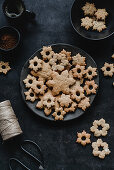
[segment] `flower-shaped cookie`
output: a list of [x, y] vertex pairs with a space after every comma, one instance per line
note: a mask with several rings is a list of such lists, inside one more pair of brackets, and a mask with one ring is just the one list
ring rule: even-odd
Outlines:
[[93, 80], [90, 81], [86, 81], [85, 83], [84, 90], [86, 91], [87, 95], [92, 94], [96, 94], [96, 90], [98, 87], [98, 85], [94, 83], [96, 82]]
[[71, 97], [70, 99], [70, 95], [68, 95], [62, 94], [60, 98], [58, 100], [60, 104], [60, 106], [61, 106], [64, 107], [62, 106], [68, 107], [72, 102]]
[[84, 97], [86, 98], [82, 99], [78, 105], [78, 108], [80, 108], [85, 111], [90, 105], [90, 101], [89, 97]]
[[0, 61], [0, 73], [8, 74], [7, 73], [10, 69], [11, 71], [11, 69], [8, 62], [6, 62]]
[[85, 70], [85, 78], [89, 79], [90, 80], [97, 75], [97, 71], [96, 73], [97, 68], [94, 68], [90, 66]]
[[85, 73], [85, 66], [76, 65], [75, 68], [72, 69], [73, 75], [76, 79], [77, 78], [81, 79]]
[[[107, 143], [102, 141], [102, 139], [98, 139], [97, 141], [92, 143], [93, 153], [94, 156], [98, 156], [99, 158], [104, 159], [106, 155], [109, 155], [111, 151], [110, 151]], [[99, 150], [99, 147], [102, 147], [102, 150]]]
[[54, 51], [53, 51], [51, 46], [45, 47], [47, 46], [44, 46], [41, 52], [42, 58], [45, 60], [50, 60], [52, 57], [54, 53]]
[[114, 65], [112, 64], [108, 64], [110, 63], [105, 62], [104, 66], [100, 69], [104, 72], [104, 76], [108, 76], [112, 77], [114, 72]]
[[55, 104], [55, 97], [53, 97], [53, 96], [50, 90], [48, 91], [43, 95], [45, 96], [39, 96], [39, 100], [40, 99], [37, 104], [36, 107], [39, 108], [43, 108], [43, 106], [47, 107], [48, 108], [52, 108]]
[[72, 64], [74, 65], [78, 65], [76, 64], [83, 66], [87, 65], [86, 64], [85, 61], [85, 57], [82, 56], [78, 53], [77, 55], [72, 57], [72, 61], [73, 59]]
[[58, 108], [55, 108], [55, 112], [51, 115], [56, 119], [54, 120], [63, 120], [64, 116], [65, 114], [66, 116], [66, 113], [63, 109], [62, 107]]
[[45, 86], [43, 81], [41, 81], [37, 80], [39, 81], [35, 80], [32, 85], [31, 87], [34, 91], [36, 94], [44, 94], [46, 89], [47, 89], [46, 84]]
[[42, 68], [42, 64], [43, 62], [40, 58], [39, 60], [37, 56], [36, 55], [33, 59], [29, 60], [29, 68], [34, 70], [36, 72], [40, 69]]
[[[94, 133], [94, 136], [98, 137], [101, 136], [106, 136], [107, 135], [107, 131], [110, 127], [108, 123], [107, 124], [103, 118], [99, 120], [95, 120], [93, 123], [93, 125], [90, 129], [90, 131]], [[101, 130], [97, 129], [99, 128], [99, 125], [102, 129]]]
[[71, 52], [69, 52], [63, 49], [60, 53], [60, 54], [64, 54], [66, 57], [68, 61], [70, 61], [72, 57], [71, 56]]
[[31, 88], [34, 82], [35, 80], [36, 82], [36, 78], [35, 77], [30, 75], [29, 73], [27, 77], [26, 78], [26, 79], [23, 80], [24, 84], [25, 84], [26, 88]]
[[40, 109], [44, 108], [44, 112], [46, 116], [50, 115], [54, 106], [55, 106], [55, 98], [52, 94], [50, 90], [48, 90], [42, 97], [40, 94], [39, 99], [39, 100], [36, 106], [36, 108], [40, 108]]
[[26, 100], [28, 100], [32, 102], [34, 102], [37, 98], [37, 97], [33, 90], [30, 88], [28, 91], [24, 92], [25, 96], [26, 96]]
[[72, 90], [71, 91], [71, 97], [72, 99], [77, 101], [78, 102], [83, 98], [85, 97], [84, 93], [84, 89], [79, 85], [75, 86], [76, 87]]
[[77, 107], [77, 103], [76, 102], [72, 102], [69, 106], [69, 107], [64, 108], [64, 111], [67, 112], [74, 112], [75, 111]]
[[50, 108], [54, 106], [55, 104], [55, 97], [50, 93], [46, 93], [48, 94], [44, 95], [43, 100], [43, 105], [47, 107], [48, 108]]
[[65, 55], [66, 54], [58, 53], [60, 54], [56, 53], [54, 54], [52, 59], [50, 59], [49, 63], [52, 67], [52, 70], [57, 71], [58, 70], [59, 71], [63, 71], [65, 67], [66, 66], [67, 66], [69, 62], [68, 61]]
[[[87, 133], [83, 130], [83, 132], [81, 133], [77, 133], [77, 138], [76, 142], [79, 143], [80, 143], [84, 146], [87, 144], [91, 143], [90, 138], [91, 135]], [[83, 138], [84, 138], [84, 139], [83, 140]]]

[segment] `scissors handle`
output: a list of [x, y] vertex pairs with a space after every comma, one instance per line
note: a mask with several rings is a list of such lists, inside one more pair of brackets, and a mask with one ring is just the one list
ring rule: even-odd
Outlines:
[[[44, 161], [42, 153], [40, 147], [34, 142], [30, 140], [24, 140], [24, 141], [21, 145], [21, 149], [32, 158], [37, 162], [38, 162], [38, 165], [43, 168], [42, 169], [44, 169], [43, 166], [44, 168]], [[35, 146], [39, 152], [40, 156], [41, 156], [41, 160], [40, 160], [33, 155], [24, 148], [24, 144], [31, 144]]]
[[14, 161], [20, 164], [24, 169], [29, 170], [31, 170], [29, 168], [25, 166], [22, 162], [15, 158], [11, 158], [9, 161], [9, 169], [12, 170], [13, 170], [11, 166], [11, 162]]

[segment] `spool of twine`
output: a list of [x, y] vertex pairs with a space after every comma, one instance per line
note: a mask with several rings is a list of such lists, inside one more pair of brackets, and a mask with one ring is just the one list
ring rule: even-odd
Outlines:
[[9, 100], [7, 100], [0, 103], [0, 133], [2, 137], [3, 141], [5, 141], [18, 135], [22, 134], [22, 130], [21, 129], [18, 121], [15, 114], [13, 109]]

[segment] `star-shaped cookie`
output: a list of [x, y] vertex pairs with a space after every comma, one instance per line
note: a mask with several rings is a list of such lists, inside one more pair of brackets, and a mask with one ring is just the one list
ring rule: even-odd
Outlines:
[[53, 88], [52, 91], [52, 92], [54, 96], [60, 94], [58, 93], [62, 92], [66, 94], [69, 94], [69, 86], [74, 84], [75, 82], [75, 80], [73, 78], [69, 77], [69, 74], [67, 70], [63, 71], [60, 75], [56, 72], [53, 72], [52, 76], [53, 80], [46, 81], [48, 82], [46, 83], [48, 86]]

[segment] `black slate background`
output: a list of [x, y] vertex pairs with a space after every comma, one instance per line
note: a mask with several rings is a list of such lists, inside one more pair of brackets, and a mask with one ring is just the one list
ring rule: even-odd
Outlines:
[[[37, 14], [36, 19], [36, 23], [25, 24], [20, 31], [21, 31], [22, 39], [20, 48], [16, 54], [14, 55], [12, 59], [6, 58], [7, 61], [11, 60], [11, 64], [12, 70], [5, 76], [0, 74], [0, 102], [6, 99], [10, 100], [17, 116], [20, 124], [24, 133], [21, 140], [26, 139], [30, 139], [34, 141], [39, 144], [42, 150], [44, 156], [45, 164], [45, 169], [50, 170], [113, 170], [114, 168], [114, 99], [114, 90], [112, 86], [113, 78], [104, 78], [102, 72], [99, 70], [106, 60], [108, 62], [113, 62], [111, 56], [114, 51], [114, 36], [102, 41], [95, 41], [95, 42], [81, 38], [73, 29], [70, 22], [70, 10], [73, 0], [33, 0], [29, 1], [25, 0], [26, 7], [31, 10], [32, 10]], [[79, 119], [64, 123], [53, 123], [42, 119], [33, 114], [26, 106], [23, 101], [20, 92], [20, 88], [19, 84], [20, 74], [22, 67], [28, 58], [38, 49], [45, 45], [53, 44], [54, 43], [67, 43], [81, 48], [91, 55], [97, 63], [100, 75], [100, 87], [96, 98], [93, 103], [91, 108], [81, 117]], [[107, 136], [102, 139], [108, 143], [111, 151], [111, 154], [104, 159], [106, 160], [101, 160], [97, 158], [92, 155], [92, 149], [90, 144], [85, 147], [75, 143], [76, 137], [76, 133], [85, 129], [88, 133], [93, 120], [103, 118], [110, 124], [110, 129]], [[8, 170], [8, 162], [9, 158], [14, 157], [18, 158], [27, 164], [33, 170], [37, 169], [29, 158], [25, 158], [25, 156], [19, 149], [19, 140], [14, 139], [14, 140], [7, 143], [2, 144], [2, 140], [0, 137], [0, 170]], [[8, 24], [2, 12], [1, 6], [3, 1], [0, 0], [0, 27]], [[92, 135], [91, 141], [96, 141], [96, 137]], [[21, 168], [14, 168], [17, 169], [21, 170]]]

